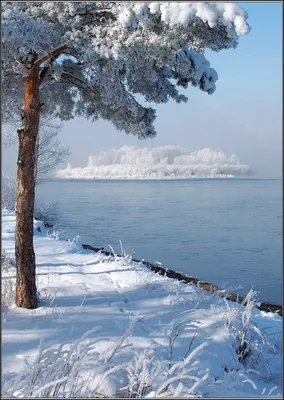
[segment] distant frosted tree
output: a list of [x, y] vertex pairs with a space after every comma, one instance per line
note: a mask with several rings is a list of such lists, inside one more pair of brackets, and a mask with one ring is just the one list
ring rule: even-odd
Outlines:
[[165, 103], [170, 99], [180, 102], [186, 101], [186, 97], [178, 92], [178, 86], [186, 87], [190, 84], [209, 94], [213, 94], [218, 76], [204, 55], [205, 48], [215, 51], [236, 48], [239, 36], [249, 33], [246, 12], [232, 3], [213, 3], [89, 2], [4, 2], [2, 6], [2, 68], [3, 118], [8, 121], [20, 112], [22, 123], [18, 130], [19, 146], [17, 175], [18, 185], [16, 228], [16, 253], [17, 275], [16, 304], [21, 307], [32, 308], [37, 307], [35, 269], [35, 256], [33, 246], [33, 224], [36, 145], [40, 116], [54, 114], [62, 120], [68, 120], [76, 116], [83, 116], [93, 121], [99, 118], [112, 122], [117, 129], [144, 138], [154, 137], [156, 133], [154, 127], [155, 109], [140, 105], [134, 95], [141, 94], [147, 102]]

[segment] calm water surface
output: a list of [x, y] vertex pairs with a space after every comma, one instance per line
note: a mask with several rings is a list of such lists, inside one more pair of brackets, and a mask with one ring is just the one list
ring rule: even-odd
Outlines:
[[239, 293], [244, 294], [253, 286], [255, 290], [260, 291], [259, 299], [282, 304], [282, 180], [255, 180], [223, 179], [219, 180], [140, 181], [118, 181], [54, 180], [38, 188], [37, 198], [38, 202], [58, 202], [62, 216], [59, 225], [69, 239], [80, 234], [82, 242], [107, 249], [109, 243], [116, 251], [120, 251], [119, 239], [126, 250], [134, 250], [133, 257], [150, 261], [161, 261], [164, 266], [228, 288], [235, 289], [240, 286]]

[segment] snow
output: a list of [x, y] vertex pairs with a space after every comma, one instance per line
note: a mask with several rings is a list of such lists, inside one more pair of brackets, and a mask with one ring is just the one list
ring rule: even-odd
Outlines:
[[124, 146], [118, 149], [102, 152], [94, 156], [89, 156], [87, 167], [73, 168], [69, 163], [65, 169], [57, 170], [56, 177], [60, 178], [83, 179], [176, 179], [199, 178], [226, 178], [238, 176], [245, 176], [249, 174], [250, 170], [248, 166], [241, 163], [235, 154], [227, 156], [221, 151], [217, 152], [208, 148], [196, 151], [191, 151], [188, 149], [173, 145], [153, 148], [137, 148], [130, 146]]
[[[52, 28], [48, 23], [44, 24], [21, 13], [17, 12], [12, 12], [12, 9], [8, 8], [3, 12], [2, 39], [2, 43], [8, 43], [11, 52], [16, 56], [20, 55], [26, 57], [32, 48], [35, 51], [41, 56], [55, 43], [58, 44], [58, 40], [55, 36]], [[26, 43], [27, 37], [28, 39], [28, 43]]]
[[[2, 392], [11, 389], [14, 396], [41, 395], [45, 396], [52, 387], [65, 387], [64, 396], [74, 397], [75, 392], [83, 396], [99, 393], [107, 397], [138, 393], [150, 397], [167, 396], [238, 397], [281, 396], [282, 366], [282, 318], [276, 314], [263, 312], [253, 307], [252, 300], [245, 306], [227, 301], [216, 295], [211, 295], [194, 286], [155, 274], [140, 264], [132, 262], [130, 255], [108, 257], [82, 249], [79, 237], [66, 241], [62, 240], [55, 234], [49, 234], [42, 226], [42, 233], [38, 232], [39, 221], [34, 224], [34, 239], [37, 267], [37, 284], [40, 298], [39, 307], [34, 310], [21, 309], [12, 304], [8, 309], [2, 309]], [[2, 209], [2, 247], [9, 256], [14, 257], [15, 213]], [[244, 334], [249, 351], [248, 356], [241, 363], [236, 352]], [[2, 271], [2, 287], [9, 281], [15, 281], [15, 270], [12, 265], [10, 272]], [[16, 374], [18, 381], [10, 380]], [[27, 369], [26, 362], [31, 365]]]
[[[210, 95], [215, 92], [218, 75], [204, 55], [206, 50], [219, 51], [227, 49], [235, 49], [238, 45], [239, 35], [245, 35], [251, 30], [247, 22], [248, 15], [243, 9], [232, 3], [169, 3], [109, 2], [106, 7], [104, 2], [56, 2], [4, 2], [2, 24], [2, 66], [4, 102], [3, 115], [5, 122], [11, 122], [18, 118], [24, 95], [23, 77], [26, 76], [25, 65], [36, 61], [31, 57], [39, 57], [37, 62], [41, 72], [48, 64], [48, 71], [41, 86], [41, 115], [51, 115], [64, 121], [69, 120], [77, 116], [84, 116], [91, 120], [103, 119], [112, 123], [117, 130], [143, 138], [155, 137], [157, 133], [154, 124], [156, 113], [155, 109], [139, 103], [136, 95], [140, 94], [146, 103], [163, 104], [171, 99], [178, 103], [185, 102], [188, 98], [178, 90], [191, 85]], [[62, 55], [51, 60], [51, 54]]]
[[147, 25], [151, 25], [151, 18], [148, 18], [148, 13], [153, 15], [159, 15], [162, 21], [171, 26], [182, 24], [185, 28], [194, 20], [199, 19], [204, 23], [208, 24], [210, 28], [214, 28], [221, 23], [226, 27], [228, 37], [233, 37], [241, 35], [247, 35], [251, 29], [246, 20], [248, 16], [244, 10], [233, 3], [181, 2], [154, 2], [149, 4], [143, 3], [137, 5], [129, 4], [125, 5], [119, 16], [119, 21], [123, 27], [134, 27], [139, 23], [147, 21]]

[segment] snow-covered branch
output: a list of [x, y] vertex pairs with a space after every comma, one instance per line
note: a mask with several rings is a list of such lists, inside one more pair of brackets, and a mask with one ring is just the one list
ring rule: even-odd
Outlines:
[[156, 112], [151, 108], [144, 107], [137, 102], [135, 95], [142, 95], [147, 102], [164, 103], [171, 99], [179, 103], [188, 99], [179, 92], [179, 87], [194, 86], [209, 94], [215, 93], [218, 75], [204, 55], [206, 48], [216, 51], [237, 47], [239, 35], [246, 35], [250, 29], [245, 11], [233, 3], [219, 3], [109, 2], [97, 2], [19, 3], [7, 2], [2, 5], [3, 12], [2, 35], [3, 39], [2, 64], [4, 75], [4, 112], [5, 120], [9, 120], [22, 106], [23, 92], [21, 79], [15, 79], [7, 74], [19, 70], [23, 63], [31, 62], [31, 54], [38, 54], [36, 63], [42, 66], [40, 72], [42, 115], [50, 115], [55, 111], [57, 117], [66, 120], [78, 115], [93, 119], [102, 118], [113, 123], [117, 129], [136, 135], [142, 138], [155, 136], [153, 124]]
[[69, 47], [65, 44], [57, 48], [50, 52], [46, 55], [40, 59], [37, 60], [36, 64], [40, 65], [44, 63], [49, 60], [53, 60], [57, 58], [62, 54], [64, 53], [64, 51]]

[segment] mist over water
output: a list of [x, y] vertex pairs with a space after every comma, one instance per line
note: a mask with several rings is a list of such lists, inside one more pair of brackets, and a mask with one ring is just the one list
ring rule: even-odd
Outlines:
[[66, 169], [62, 169], [56, 172], [56, 177], [68, 179], [177, 179], [200, 178], [226, 178], [240, 176], [248, 176], [251, 172], [249, 166], [241, 163], [235, 154], [228, 156], [223, 153], [207, 148], [198, 151], [194, 151], [178, 146], [167, 146], [152, 148], [137, 148], [130, 146], [123, 146], [121, 148], [103, 152], [93, 156], [89, 156], [87, 166], [78, 168], [74, 168], [69, 164]]
[[240, 294], [245, 294], [253, 287], [259, 294], [260, 300], [282, 304], [282, 180], [238, 179], [227, 179], [157, 180], [140, 180], [136, 181], [110, 180], [56, 180], [38, 187], [37, 202], [58, 202], [62, 217], [59, 222], [58, 229], [63, 231], [63, 237], [70, 238], [81, 235], [81, 242], [110, 250], [109, 244], [120, 254], [120, 240], [127, 251], [135, 250], [132, 257], [149, 261], [160, 261], [164, 266], [231, 289], [238, 289]]

